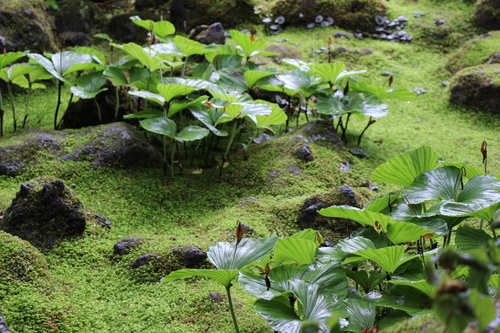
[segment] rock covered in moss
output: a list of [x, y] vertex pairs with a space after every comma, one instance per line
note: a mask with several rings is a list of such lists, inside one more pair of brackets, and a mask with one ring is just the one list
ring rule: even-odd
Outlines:
[[141, 166], [155, 167], [161, 165], [162, 157], [139, 131], [132, 126], [124, 123], [113, 123], [76, 132], [54, 131], [34, 129], [23, 130], [16, 133], [16, 140], [21, 143], [16, 145], [0, 146], [0, 175], [15, 176], [45, 163], [70, 163], [74, 161], [84, 161], [99, 167], [105, 167], [116, 166], [120, 167]]
[[132, 13], [119, 14], [113, 17], [109, 20], [107, 28], [109, 36], [114, 40], [123, 43], [127, 43], [132, 42], [140, 44], [144, 44], [146, 42], [147, 36], [148, 31], [145, 29], [133, 23], [130, 19], [130, 17], [135, 16], [139, 16], [142, 20], [146, 20], [159, 21], [160, 17], [154, 13], [146, 12], [134, 12]]
[[207, 254], [197, 247], [193, 245], [186, 245], [177, 247], [172, 250], [173, 255], [177, 258], [177, 260], [187, 268], [199, 268], [207, 258]]
[[21, 184], [21, 190], [17, 193], [15, 198], [12, 203], [5, 212], [4, 216], [0, 224], [0, 229], [28, 241], [34, 246], [43, 250], [49, 250], [58, 242], [63, 239], [80, 235], [84, 232], [86, 224], [85, 218], [83, 210], [83, 205], [74, 192], [61, 181], [51, 177], [39, 177], [28, 183]]
[[485, 111], [497, 114], [500, 113], [500, 64], [475, 66], [466, 68], [456, 73], [450, 84], [450, 103], [479, 107]]
[[55, 51], [57, 48], [56, 38], [54, 33], [55, 27], [53, 17], [48, 14], [49, 7], [46, 1], [42, 0], [33, 0], [29, 1], [2, 1], [0, 7], [0, 50], [4, 50], [8, 52], [22, 51], [29, 50], [34, 53], [35, 52], [41, 53], [45, 51]]
[[133, 249], [139, 247], [146, 240], [143, 238], [131, 237], [127, 237], [118, 242], [114, 245], [114, 252], [119, 255], [125, 255], [129, 253], [131, 249]]
[[[48, 265], [44, 257], [37, 248], [36, 248], [27, 241], [3, 231], [0, 231], [0, 283], [8, 283], [12, 281], [23, 281], [28, 282], [44, 276], [48, 273]], [[0, 322], [0, 332], [2, 332], [1, 327], [1, 319]]]
[[189, 38], [206, 45], [215, 44], [224, 45], [226, 40], [226, 34], [221, 22], [217, 22], [209, 26], [207, 25], [203, 25], [195, 27], [190, 33]]
[[327, 230], [342, 234], [342, 238], [348, 236], [351, 232], [360, 228], [359, 224], [351, 220], [345, 219], [325, 217], [319, 214], [319, 210], [335, 205], [337, 206], [344, 205], [360, 208], [361, 207], [362, 199], [354, 191], [351, 187], [347, 185], [337, 187], [328, 193], [313, 196], [305, 200], [297, 220], [299, 228], [304, 229], [310, 228], [318, 230]]
[[478, 4], [475, 11], [475, 16], [476, 24], [480, 27], [491, 30], [500, 30], [500, 0], [478, 0]]
[[344, 146], [340, 137], [335, 129], [332, 125], [332, 121], [328, 119], [319, 119], [307, 123], [301, 126], [300, 128], [309, 140], [320, 146], [322, 146], [333, 150], [337, 150]]
[[94, 2], [89, 0], [80, 0], [76, 1], [72, 0], [59, 0], [58, 5], [59, 9], [54, 13], [56, 28], [59, 34], [66, 32], [76, 32], [87, 33], [97, 29], [102, 29], [104, 14]]
[[275, 17], [282, 16], [286, 19], [285, 24], [305, 26], [310, 23], [314, 23], [317, 16], [320, 15], [325, 18], [330, 17], [334, 19], [334, 25], [338, 26], [345, 29], [355, 30], [370, 31], [374, 29], [376, 25], [374, 18], [377, 15], [386, 16], [386, 7], [383, 1], [379, 0], [344, 0], [340, 1], [328, 0], [260, 0], [256, 2], [256, 7], [262, 14], [267, 15], [271, 14]]
[[500, 52], [500, 31], [491, 31], [467, 42], [448, 60], [446, 67], [451, 73], [455, 73], [464, 68], [495, 62], [490, 60], [496, 53]]
[[141, 256], [135, 260], [132, 264], [131, 268], [134, 269], [136, 269], [142, 266], [148, 265], [151, 262], [158, 259], [159, 256], [155, 254], [147, 254], [142, 256]]
[[251, 1], [247, 0], [220, 0], [216, 1], [210, 0], [174, 0], [170, 7], [170, 19], [178, 31], [183, 32], [188, 32], [194, 27], [202, 25], [209, 25], [215, 22], [219, 22], [227, 29], [233, 28], [240, 24], [254, 24], [258, 23], [258, 16], [254, 14], [254, 7]]

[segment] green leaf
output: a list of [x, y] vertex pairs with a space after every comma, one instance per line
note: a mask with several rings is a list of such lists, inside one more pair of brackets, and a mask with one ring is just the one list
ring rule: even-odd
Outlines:
[[405, 311], [397, 310], [398, 311], [394, 311], [377, 322], [377, 325], [378, 331], [385, 331], [390, 327], [405, 319], [411, 318], [410, 317]]
[[389, 223], [387, 227], [387, 236], [393, 244], [402, 244], [400, 243], [415, 241], [420, 239], [420, 236], [428, 234], [433, 232], [432, 230], [426, 229], [421, 226], [408, 222], [399, 221], [395, 221]]
[[156, 94], [152, 92], [146, 91], [129, 91], [128, 93], [131, 95], [143, 98], [148, 100], [153, 101], [162, 106], [164, 105], [165, 101], [165, 99], [160, 94]]
[[77, 86], [73, 86], [70, 88], [73, 94], [83, 99], [89, 99], [94, 98], [98, 94], [103, 91], [107, 90], [107, 88], [101, 88], [106, 84], [106, 80], [103, 76], [103, 72], [92, 72], [82, 75], [77, 78], [76, 82]]
[[117, 86], [122, 85], [128, 85], [129, 81], [124, 72], [124, 71], [116, 67], [108, 67], [108, 68], [104, 70], [103, 74], [104, 76], [112, 81], [113, 85]]
[[213, 246], [208, 248], [207, 255], [211, 262], [219, 269], [240, 269], [252, 263], [261, 259], [269, 253], [274, 247], [278, 239], [276, 236], [264, 239], [258, 239], [244, 238], [237, 247], [235, 253], [236, 242], [229, 243], [225, 242], [220, 242]]
[[170, 103], [167, 116], [170, 118], [177, 113], [191, 106], [199, 106], [202, 102], [207, 100], [209, 98], [206, 96], [200, 96], [196, 99], [189, 99], [185, 101], [181, 101], [175, 100]]
[[432, 300], [427, 295], [427, 294], [415, 288], [408, 286], [397, 286], [383, 293], [376, 292], [372, 292], [366, 295], [366, 298], [378, 305], [404, 311], [413, 316], [423, 312], [426, 309], [432, 308]]
[[228, 70], [240, 68], [243, 58], [241, 55], [237, 54], [221, 54], [216, 56], [215, 56], [212, 62], [212, 63], [217, 70], [225, 69]]
[[437, 164], [437, 154], [429, 147], [424, 146], [413, 151], [399, 155], [394, 158], [387, 161], [376, 169], [372, 174], [372, 178], [381, 182], [386, 182], [399, 185], [406, 186], [412, 185], [414, 179], [424, 172], [436, 168]]
[[147, 130], [154, 133], [167, 136], [175, 140], [176, 134], [176, 125], [174, 121], [165, 117], [158, 117], [154, 118], [150, 118], [140, 121], [140, 124]]
[[187, 85], [181, 84], [160, 84], [156, 87], [165, 100], [165, 102], [169, 102], [174, 98], [180, 96], [185, 96], [196, 90], [197, 89]]
[[252, 35], [243, 33], [237, 30], [230, 30], [229, 32], [232, 38], [242, 49], [246, 57], [249, 58], [253, 53], [261, 48], [266, 44], [265, 40], [261, 39], [256, 40], [252, 40]]
[[356, 299], [348, 299], [346, 303], [346, 307], [349, 314], [349, 325], [343, 329], [346, 331], [350, 331], [358, 333], [362, 333], [363, 329], [368, 330], [372, 328], [375, 323], [376, 309], [376, 305], [362, 300]]
[[385, 248], [363, 250], [355, 252], [354, 254], [373, 261], [379, 265], [385, 272], [389, 274], [393, 274], [398, 267], [414, 258], [413, 256], [405, 257], [405, 251], [408, 246], [393, 246]]
[[24, 52], [19, 51], [17, 52], [11, 52], [0, 54], [0, 68], [2, 68], [15, 61], [21, 58], [27, 54]]
[[379, 98], [372, 94], [368, 94], [356, 93], [352, 95], [350, 92], [348, 107], [348, 111], [354, 114], [359, 114], [364, 116], [368, 116], [374, 118], [378, 118], [386, 116], [388, 113], [388, 106], [382, 102]]
[[349, 238], [340, 240], [338, 244], [338, 248], [339, 246], [344, 252], [349, 253], [354, 253], [358, 251], [370, 249], [376, 249], [374, 243], [370, 240], [366, 238], [362, 237], [352, 237], [354, 238]]
[[204, 54], [206, 53], [210, 51], [206, 49], [205, 50], [205, 45], [196, 41], [190, 39], [179, 35], [176, 35], [173, 40], [175, 44], [186, 56], [190, 56], [198, 54]]
[[217, 129], [215, 126], [220, 123], [225, 121], [220, 119], [225, 119], [230, 121], [230, 117], [224, 114], [221, 110], [215, 109], [211, 109], [207, 112], [199, 109], [189, 108], [194, 117], [200, 121], [213, 133], [218, 136], [226, 136], [228, 135], [227, 131]]
[[352, 82], [350, 88], [353, 90], [367, 92], [375, 94], [379, 99], [394, 98], [405, 101], [413, 101], [416, 94], [413, 92], [401, 87], [395, 89], [391, 88], [388, 88], [384, 86], [376, 86], [364, 83]]
[[317, 92], [319, 87], [320, 81], [319, 79], [310, 75], [306, 72], [299, 70], [295, 70], [277, 77], [284, 83], [284, 87], [301, 94], [306, 98], [309, 98], [313, 94]]
[[290, 238], [279, 239], [274, 250], [274, 259], [283, 263], [288, 262], [294, 262], [300, 265], [305, 264], [310, 264], [314, 262], [317, 247], [314, 241], [298, 238], [292, 238], [288, 237]]
[[152, 31], [156, 35], [160, 37], [164, 37], [167, 35], [171, 35], [175, 33], [175, 28], [173, 24], [168, 21], [161, 21], [155, 22], [151, 20], [143, 20], [138, 16], [129, 17], [133, 23], [144, 28], [149, 31]]
[[176, 140], [185, 141], [192, 141], [199, 140], [205, 137], [209, 134], [209, 130], [195, 125], [191, 125], [191, 126], [186, 127], [179, 132], [176, 136]]
[[71, 51], [66, 51], [54, 54], [53, 54], [50, 60], [40, 54], [32, 53], [28, 54], [28, 56], [36, 61], [41, 65], [51, 74], [60, 81], [65, 81], [64, 76], [77, 71], [94, 69], [97, 65], [93, 61], [92, 55], [78, 53]]
[[389, 281], [388, 282], [394, 285], [400, 285], [409, 286], [415, 288], [424, 293], [429, 297], [432, 298], [435, 293], [438, 288], [439, 287], [431, 284], [426, 280], [411, 281], [402, 279], [397, 279], [397, 277], [395, 277]]
[[330, 95], [326, 95], [322, 94], [318, 96], [318, 100], [316, 105], [317, 111], [321, 113], [321, 114], [330, 115], [334, 116], [335, 118], [339, 117], [348, 112], [348, 108], [343, 102], [329, 94]]
[[267, 105], [271, 107], [271, 114], [267, 115], [248, 115], [256, 124], [258, 128], [262, 128], [267, 126], [284, 124], [288, 118], [285, 112], [281, 108], [278, 104], [269, 102], [264, 100], [255, 100], [255, 104], [263, 104]]
[[290, 305], [288, 299], [282, 296], [274, 298], [270, 300], [259, 299], [253, 304], [256, 309], [274, 330], [290, 333], [298, 333], [303, 321], [319, 322], [322, 331], [327, 329], [326, 323], [334, 312], [340, 312], [341, 315], [346, 313], [341, 302], [331, 293], [322, 286], [318, 284], [311, 284], [301, 280], [291, 280], [290, 285], [291, 289], [301, 307], [301, 310], [298, 314]]
[[345, 64], [340, 62], [334, 62], [336, 63], [321, 64], [317, 64], [310, 66], [312, 74], [320, 77], [327, 82], [334, 84], [337, 80], [337, 78], [340, 74], [346, 70]]
[[479, 324], [479, 331], [483, 331], [496, 317], [497, 311], [492, 298], [488, 295], [482, 295], [477, 289], [473, 289], [470, 291], [469, 300], [473, 307], [475, 315]]
[[161, 58], [157, 57], [153, 50], [145, 49], [138, 45], [134, 43], [130, 43], [122, 45], [112, 43], [111, 45], [122, 50], [126, 52], [139, 61], [143, 66], [147, 67], [150, 72], [154, 72], [160, 68], [161, 63], [165, 61]]
[[464, 226], [459, 227], [456, 232], [455, 242], [458, 250], [461, 251], [466, 251], [472, 249], [482, 248], [486, 248], [489, 240], [494, 239], [483, 230], [482, 230]]
[[349, 206], [334, 206], [326, 208], [320, 210], [319, 213], [320, 214], [327, 217], [342, 218], [350, 219], [359, 223], [363, 226], [374, 226], [376, 221], [378, 221], [382, 227], [382, 231], [386, 232], [388, 223], [394, 221], [392, 217], [379, 213], [369, 211], [365, 211], [355, 207]]
[[292, 286], [288, 283], [292, 280], [302, 280], [312, 284], [320, 284], [328, 290], [339, 297], [345, 297], [348, 288], [345, 272], [338, 262], [331, 262], [327, 264], [317, 263], [317, 262], [310, 265], [294, 265], [296, 264], [280, 265], [277, 263], [268, 263], [271, 267], [269, 277], [271, 284], [269, 291], [262, 275], [256, 275], [249, 272], [240, 272], [239, 281], [245, 290], [256, 297], [269, 300], [277, 296], [292, 290]]
[[380, 283], [386, 279], [386, 274], [373, 270], [369, 276], [367, 270], [356, 270], [356, 271], [346, 268], [345, 270], [346, 276], [350, 278], [360, 285], [366, 293], [367, 293], [377, 288]]
[[191, 269], [182, 269], [173, 272], [168, 275], [162, 279], [162, 283], [164, 283], [196, 276], [205, 277], [211, 278], [217, 281], [224, 286], [227, 287], [231, 286], [231, 283], [238, 274], [238, 270], [213, 270]]
[[250, 71], [245, 71], [244, 74], [248, 87], [252, 88], [257, 82], [258, 81], [264, 78], [269, 76], [274, 75], [274, 73], [266, 71], [252, 70], [248, 70]]
[[142, 110], [134, 114], [126, 115], [125, 114], [124, 119], [141, 118], [154, 118], [163, 116], [163, 112], [159, 110], [150, 108], [144, 110]]

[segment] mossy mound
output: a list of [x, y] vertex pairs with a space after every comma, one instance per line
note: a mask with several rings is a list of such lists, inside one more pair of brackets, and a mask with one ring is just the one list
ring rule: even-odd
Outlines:
[[32, 281], [46, 276], [49, 270], [48, 265], [44, 257], [37, 248], [36, 248], [27, 241], [3, 231], [0, 231], [0, 280], [2, 284], [14, 281]]
[[476, 24], [480, 27], [490, 30], [500, 30], [500, 0], [478, 0], [478, 4], [476, 8], [475, 15]]
[[469, 41], [456, 52], [449, 60], [446, 65], [446, 67], [451, 73], [455, 73], [464, 68], [474, 66], [485, 64], [495, 54], [500, 52], [500, 31], [493, 31], [476, 38]]
[[61, 240], [66, 238], [80, 235], [84, 232], [86, 225], [83, 209], [83, 205], [74, 192], [69, 189], [63, 182], [52, 177], [39, 177], [28, 183], [23, 183], [13, 202], [5, 212], [4, 216], [0, 224], [0, 229], [10, 233], [30, 242], [34, 246], [43, 250], [50, 250], [52, 246]]
[[217, 1], [207, 0], [174, 0], [170, 8], [170, 19], [178, 31], [188, 32], [197, 26], [204, 25], [210, 25], [216, 22], [220, 22], [225, 29], [233, 28], [241, 24], [247, 24], [249, 25], [258, 23], [258, 16], [254, 14], [254, 6], [250, 1], [244, 0], [221, 0]]
[[103, 14], [99, 8], [94, 2], [87, 0], [81, 0], [77, 1], [71, 0], [59, 0], [59, 10], [54, 14], [56, 27], [58, 33], [69, 32], [80, 32], [87, 33], [102, 28], [104, 22], [104, 18]]
[[376, 24], [374, 18], [377, 15], [386, 16], [386, 6], [381, 0], [314, 0], [310, 1], [304, 0], [301, 1], [279, 0], [264, 1], [260, 0], [256, 2], [256, 7], [263, 16], [270, 15], [274, 17], [285, 16], [285, 24], [290, 25], [300, 25], [304, 26], [310, 23], [314, 23], [317, 16], [321, 15], [325, 18], [332, 17], [335, 25], [344, 29], [354, 30], [371, 31], [375, 28]]
[[477, 107], [492, 113], [500, 114], [500, 64], [494, 64], [490, 65], [485, 65], [469, 67], [457, 72], [450, 83], [450, 101], [455, 104], [458, 104]]
[[46, 1], [42, 0], [19, 1], [11, 0], [1, 1], [0, 18], [0, 49], [10, 52], [30, 50], [32, 52], [44, 53], [44, 51], [55, 51], [57, 48], [56, 38], [54, 32], [55, 27], [53, 18], [48, 13], [49, 7]]

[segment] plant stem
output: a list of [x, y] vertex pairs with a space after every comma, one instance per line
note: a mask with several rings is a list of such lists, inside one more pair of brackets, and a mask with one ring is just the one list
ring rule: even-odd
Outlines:
[[239, 333], [239, 328], [237, 320], [234, 309], [233, 303], [231, 298], [231, 294], [230, 290], [231, 286], [230, 285], [225, 287], [226, 289], [228, 298], [229, 306], [232, 318], [236, 333]]
[[11, 90], [11, 86], [9, 82], [7, 82], [7, 84], [9, 96], [11, 103], [12, 110], [13, 114], [13, 118], [14, 132], [16, 131], [17, 127], [17, 122], [16, 118], [15, 105], [12, 92]]
[[357, 142], [358, 146], [359, 146], [363, 135], [368, 128], [372, 123], [372, 117], [370, 116], [369, 120], [366, 126], [361, 133], [358, 138], [358, 144]]
[[58, 90], [58, 96], [56, 109], [55, 113], [54, 124], [54, 130], [57, 130], [57, 121], [59, 109], [61, 102], [61, 97], [62, 81], [59, 81]]
[[3, 122], [4, 114], [3, 105], [3, 101], [1, 91], [0, 93], [0, 136], [3, 136]]
[[229, 142], [224, 155], [224, 160], [225, 160], [228, 154], [234, 138], [236, 132], [237, 122], [235, 118], [233, 128], [231, 132], [230, 139], [229, 137]]
[[119, 86], [115, 86], [115, 117], [115, 121], [118, 120], [119, 106], [120, 105], [119, 100]]
[[93, 98], [94, 102], [96, 106], [99, 120], [99, 123], [102, 124], [102, 119], [101, 110], [99, 105], [96, 99], [97, 98]]
[[174, 179], [174, 157], [176, 145], [175, 144], [172, 146], [171, 159], [171, 174], [173, 181]]
[[167, 172], [167, 137], [165, 136], [163, 136], [163, 153], [164, 171], [164, 176], [166, 176]]

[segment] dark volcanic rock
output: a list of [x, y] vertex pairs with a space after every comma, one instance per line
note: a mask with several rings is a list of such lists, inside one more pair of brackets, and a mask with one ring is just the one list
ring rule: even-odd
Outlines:
[[86, 224], [85, 218], [83, 210], [83, 205], [74, 192], [69, 189], [62, 181], [49, 177], [43, 177], [35, 179], [31, 182], [22, 184], [20, 189], [12, 203], [6, 211], [0, 223], [0, 229], [28, 241], [34, 246], [42, 250], [50, 250], [54, 244], [63, 239], [80, 235], [84, 232]]
[[89, 46], [92, 44], [88, 38], [87, 37], [85, 33], [81, 32], [72, 32], [68, 31], [61, 34], [61, 38], [64, 40], [64, 44], [66, 47], [81, 46]]
[[184, 246], [173, 248], [172, 252], [177, 259], [182, 264], [187, 268], [199, 268], [204, 262], [207, 257], [206, 253], [197, 247], [193, 245], [184, 245]]
[[128, 13], [122, 14], [115, 16], [109, 21], [108, 26], [108, 32], [110, 37], [115, 40], [122, 43], [127, 43], [132, 42], [142, 44], [146, 42], [147, 36], [148, 31], [145, 29], [133, 23], [130, 19], [130, 17], [135, 16], [139, 16], [142, 20], [146, 20], [159, 21], [160, 17], [154, 13], [144, 12], [136, 12], [132, 13]]
[[[130, 125], [123, 123], [113, 123], [74, 133], [33, 129], [17, 131], [18, 140], [22, 144], [9, 146], [0, 146], [0, 174], [12, 176], [18, 175], [31, 168], [35, 168], [45, 160], [65, 162], [78, 161], [85, 161], [101, 167], [108, 166], [120, 166], [124, 167], [137, 166], [145, 166], [149, 167], [160, 166], [162, 159], [160, 154], [149, 143], [142, 134]], [[68, 152], [68, 147], [72, 147]]]
[[146, 240], [143, 238], [129, 237], [117, 242], [114, 246], [114, 252], [119, 255], [125, 255], [129, 253], [131, 249], [139, 247]]
[[45, 0], [33, 0], [29, 1], [11, 1], [6, 3], [3, 0], [0, 5], [0, 50], [4, 50], [10, 52], [30, 50], [32, 52], [36, 52], [41, 53], [45, 51], [55, 51], [57, 47], [56, 38], [54, 33], [55, 27], [53, 18], [48, 14], [49, 8]]
[[358, 229], [360, 225], [353, 221], [346, 219], [324, 217], [317, 212], [320, 210], [335, 205], [345, 205], [359, 208], [361, 204], [361, 198], [358, 197], [350, 186], [346, 185], [338, 187], [326, 194], [317, 195], [306, 199], [304, 203], [298, 219], [298, 224], [301, 229], [305, 229], [309, 228], [321, 230], [327, 230], [339, 233], [344, 237], [349, 235], [351, 231]]
[[459, 104], [478, 107], [485, 111], [498, 114], [500, 111], [500, 64], [485, 65], [470, 67], [463, 69], [456, 74], [450, 83], [450, 103]]
[[158, 255], [152, 254], [146, 254], [136, 259], [132, 265], [132, 269], [135, 269], [148, 264], [152, 261], [158, 259]]
[[314, 160], [314, 158], [310, 149], [308, 140], [306, 139], [301, 135], [296, 135], [292, 141], [296, 148], [295, 155], [297, 158], [306, 162], [309, 162]]
[[476, 24], [480, 27], [490, 30], [500, 30], [500, 0], [482, 0], [478, 2], [475, 13]]
[[320, 119], [305, 124], [301, 126], [308, 139], [317, 144], [321, 146], [329, 148], [335, 150], [344, 146], [340, 137], [333, 127], [331, 119]]
[[206, 25], [198, 26], [191, 31], [189, 38], [206, 45], [213, 44], [217, 44], [224, 45], [226, 40], [225, 31], [221, 23], [217, 22], [209, 26]]
[[66, 32], [78, 32], [87, 33], [93, 30], [103, 28], [100, 26], [103, 16], [98, 6], [90, 0], [80, 0], [76, 1], [72, 0], [59, 0], [59, 10], [54, 14], [55, 18], [56, 29], [59, 34]]

